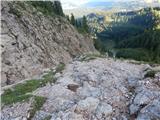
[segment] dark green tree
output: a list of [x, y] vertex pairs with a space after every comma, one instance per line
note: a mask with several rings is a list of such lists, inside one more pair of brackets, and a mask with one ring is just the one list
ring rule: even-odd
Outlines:
[[71, 14], [71, 20], [70, 21], [73, 26], [75, 26], [75, 18], [73, 14]]
[[79, 25], [79, 21], [77, 20], [75, 20], [75, 25], [78, 29], [80, 26]]
[[82, 23], [83, 29], [87, 32], [89, 32], [89, 28], [87, 23], [87, 19], [86, 16], [83, 16]]
[[66, 19], [70, 22], [70, 18], [69, 15], [66, 15]]
[[36, 8], [43, 13], [47, 15], [49, 15], [53, 16], [55, 14], [62, 16], [64, 16], [63, 10], [61, 5], [60, 1], [52, 1], [54, 2], [50, 1], [28, 1], [28, 3], [32, 5]]
[[61, 2], [59, 1], [55, 1], [53, 2], [54, 4], [54, 9], [56, 14], [62, 16], [64, 16], [63, 10], [61, 4]]

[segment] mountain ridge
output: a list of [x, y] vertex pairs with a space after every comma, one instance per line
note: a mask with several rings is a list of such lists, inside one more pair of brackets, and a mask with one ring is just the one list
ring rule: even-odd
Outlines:
[[138, 1], [134, 0], [130, 1], [126, 0], [127, 1], [94, 1], [88, 2], [79, 6], [76, 7], [72, 9], [64, 9], [64, 12], [69, 15], [72, 13], [77, 17], [80, 17], [87, 14], [91, 13], [91, 11], [96, 13], [97, 10], [97, 12], [102, 11], [104, 12], [109, 11], [122, 12], [126, 11], [126, 12], [128, 11], [139, 10], [143, 8], [150, 7], [160, 7], [160, 3], [157, 1], [153, 1], [150, 3], [149, 3], [145, 1]]

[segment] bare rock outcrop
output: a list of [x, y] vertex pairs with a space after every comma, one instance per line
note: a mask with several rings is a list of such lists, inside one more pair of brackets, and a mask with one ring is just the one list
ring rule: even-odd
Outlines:
[[93, 41], [86, 35], [85, 37], [77, 32], [77, 30], [64, 18], [56, 15], [51, 17], [43, 14], [36, 9], [31, 5], [27, 4], [27, 2], [15, 2], [13, 1], [9, 2], [5, 1], [1, 1], [1, 24], [2, 22], [1, 31], [1, 38], [2, 40], [1, 45], [2, 67], [1, 75], [2, 86], [7, 84], [11, 84], [27, 78], [27, 79], [32, 77], [41, 73], [43, 69], [47, 68], [51, 68], [61, 62], [66, 63], [70, 62], [74, 56], [80, 55], [87, 52], [94, 52], [95, 50], [93, 45]]
[[[160, 120], [160, 88], [159, 84], [160, 80], [160, 73], [156, 73], [155, 78], [145, 78], [143, 77], [145, 73], [146, 65], [143, 64], [139, 65], [132, 64], [126, 61], [116, 60], [111, 59], [107, 58], [99, 58], [94, 60], [88, 61], [74, 61], [66, 66], [66, 69], [62, 72], [60, 76], [57, 80], [55, 84], [49, 84], [45, 86], [39, 88], [33, 91], [32, 95], [37, 96], [45, 97], [46, 101], [39, 110], [37, 110], [32, 120], [43, 120], [46, 116], [50, 116], [51, 120], [154, 120]], [[9, 106], [5, 106], [2, 110], [2, 117], [4, 120], [8, 120], [16, 118], [18, 119], [22, 117], [27, 118], [29, 104], [24, 102]], [[19, 113], [23, 113], [22, 115], [18, 114], [15, 114], [15, 109]], [[76, 90], [70, 89], [74, 86]], [[21, 106], [25, 106], [23, 110]]]
[[[62, 119], [63, 120], [68, 120], [72, 119], [71, 115], [75, 116], [79, 115], [82, 120], [110, 120], [114, 119], [117, 120], [130, 119], [129, 113], [129, 109], [128, 107], [130, 103], [130, 98], [132, 97], [132, 93], [130, 93], [128, 81], [128, 77], [138, 79], [142, 78], [142, 72], [145, 66], [141, 65], [136, 65], [125, 62], [119, 61], [120, 60], [114, 61], [112, 60], [99, 58], [99, 59], [94, 60], [87, 62], [75, 61], [67, 66], [63, 73], [64, 73], [57, 81], [55, 85], [41, 88], [37, 89], [33, 94], [36, 95], [48, 98], [50, 102], [46, 102], [42, 108], [43, 111], [48, 111], [52, 116], [52, 120]], [[71, 83], [79, 86], [76, 91], [71, 91], [68, 87]], [[60, 86], [58, 90], [56, 86]], [[47, 91], [51, 91], [48, 93], [47, 95]], [[59, 106], [55, 105], [59, 103]], [[75, 118], [77, 120], [80, 118]], [[69, 115], [66, 117], [64, 116]]]
[[154, 120], [152, 119], [159, 120], [160, 118], [160, 83], [160, 73], [157, 73], [155, 76], [155, 78], [145, 78], [141, 80], [137, 80], [136, 83], [138, 83], [133, 85], [135, 89], [134, 88], [134, 93], [131, 99], [131, 103], [129, 108], [130, 112], [130, 115], [133, 115], [137, 117], [137, 120]]

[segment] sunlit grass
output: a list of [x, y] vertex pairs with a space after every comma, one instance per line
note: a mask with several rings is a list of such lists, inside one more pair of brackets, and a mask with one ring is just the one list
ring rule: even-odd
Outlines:
[[32, 97], [32, 94], [31, 93], [38, 88], [44, 86], [49, 83], [54, 83], [56, 82], [56, 78], [53, 76], [57, 73], [60, 72], [65, 68], [65, 64], [61, 64], [63, 63], [59, 64], [56, 68], [56, 71], [55, 72], [51, 71], [46, 74], [40, 79], [29, 80], [24, 83], [22, 83], [15, 85], [12, 89], [8, 89], [4, 91], [5, 92], [1, 95], [1, 99], [2, 105], [7, 105], [15, 103], [24, 101], [29, 100], [30, 97]]

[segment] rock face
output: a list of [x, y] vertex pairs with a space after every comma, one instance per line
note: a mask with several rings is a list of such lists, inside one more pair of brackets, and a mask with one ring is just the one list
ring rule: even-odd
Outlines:
[[79, 55], [83, 53], [95, 51], [92, 40], [88, 36], [84, 36], [80, 35], [74, 27], [70, 25], [68, 21], [64, 18], [56, 15], [53, 17], [44, 15], [36, 10], [33, 6], [28, 4], [24, 2], [12, 2], [2, 1], [1, 4], [2, 5], [1, 10], [2, 15], [1, 16], [2, 29], [1, 32], [2, 43], [1, 45], [2, 67], [1, 65], [2, 71], [1, 70], [2, 80], [2, 86], [7, 84], [11, 84], [20, 80], [32, 77], [41, 73], [43, 69], [53, 67], [61, 62], [66, 63], [72, 60], [73, 56]]
[[135, 95], [133, 95], [131, 100], [131, 104], [129, 108], [131, 116], [133, 114], [137, 116], [137, 120], [154, 120], [152, 119], [159, 120], [160, 118], [160, 73], [159, 73], [157, 74], [156, 74], [155, 78], [147, 78], [140, 80], [136, 80], [137, 84], [135, 84], [133, 85], [135, 89]]

